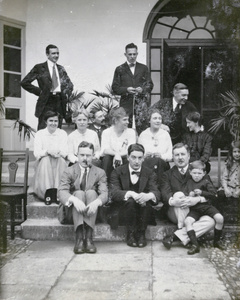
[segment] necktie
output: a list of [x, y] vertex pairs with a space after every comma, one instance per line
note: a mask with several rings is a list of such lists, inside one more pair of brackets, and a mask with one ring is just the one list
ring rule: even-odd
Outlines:
[[185, 173], [184, 168], [180, 168], [179, 170], [182, 175], [186, 174]]
[[180, 113], [181, 105], [178, 103], [176, 107], [174, 112], [176, 113]]
[[134, 174], [138, 176], [139, 178], [140, 174], [140, 171], [132, 171], [132, 173], [130, 174], [134, 175]]
[[55, 65], [53, 66], [52, 81], [52, 91], [54, 91], [59, 84], [58, 83], [58, 78], [57, 77]]
[[82, 191], [85, 191], [86, 187], [87, 171], [87, 168], [86, 167], [81, 181], [80, 188]]
[[135, 64], [134, 63], [130, 63], [129, 66], [130, 68], [135, 66]]

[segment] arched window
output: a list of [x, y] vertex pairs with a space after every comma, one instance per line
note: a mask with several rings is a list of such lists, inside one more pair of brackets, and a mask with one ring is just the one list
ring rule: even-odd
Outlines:
[[169, 17], [167, 16], [161, 17], [157, 20], [152, 32], [152, 38], [177, 39], [215, 39], [215, 29], [212, 25], [210, 20], [205, 16], [194, 16], [188, 15], [182, 18], [174, 17]]
[[[180, 9], [179, 2], [174, 0], [160, 0], [154, 7], [149, 15], [144, 28], [143, 37], [143, 41], [147, 43], [147, 61], [151, 74], [154, 85], [151, 96], [151, 103], [153, 104], [163, 98], [170, 98], [173, 87], [177, 82], [181, 82], [187, 85], [189, 89], [189, 100], [194, 104], [204, 117], [206, 126], [205, 129], [209, 128], [210, 121], [218, 116], [221, 105], [220, 95], [230, 90], [236, 90], [239, 85], [238, 81], [239, 75], [239, 51], [237, 45], [233, 43], [219, 39], [219, 31], [216, 31], [207, 7], [210, 3], [207, 1], [182, 1]], [[221, 135], [220, 137], [215, 137], [216, 144], [219, 147], [228, 143]]]

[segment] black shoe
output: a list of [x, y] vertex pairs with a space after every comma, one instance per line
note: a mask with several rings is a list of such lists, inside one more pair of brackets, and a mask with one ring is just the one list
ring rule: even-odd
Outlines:
[[188, 250], [187, 254], [192, 255], [200, 252], [200, 247], [196, 245], [193, 244], [189, 250]]
[[138, 246], [134, 233], [128, 233], [127, 240], [127, 245], [131, 247], [136, 247]]
[[138, 241], [138, 247], [142, 248], [146, 246], [147, 244], [146, 238], [144, 233], [143, 233], [141, 234], [140, 235]]
[[83, 239], [80, 239], [76, 241], [74, 248], [74, 250], [73, 250], [75, 254], [82, 254], [86, 252], [85, 249], [85, 243]]
[[52, 201], [52, 196], [51, 189], [47, 189], [45, 193], [44, 199], [45, 205], [51, 205]]
[[96, 253], [97, 250], [92, 240], [92, 239], [87, 238], [86, 240], [85, 251], [87, 253]]
[[223, 251], [227, 250], [227, 248], [223, 241], [221, 240], [214, 242], [213, 246], [216, 248], [217, 248]]
[[173, 235], [169, 235], [171, 236], [165, 236], [162, 241], [163, 245], [169, 250], [170, 250], [173, 242]]
[[51, 197], [46, 197], [45, 200], [45, 205], [51, 205], [52, 202]]

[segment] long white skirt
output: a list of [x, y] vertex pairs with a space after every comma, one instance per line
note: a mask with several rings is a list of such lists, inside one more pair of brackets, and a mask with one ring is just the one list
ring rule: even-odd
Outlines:
[[50, 156], [46, 156], [36, 161], [35, 168], [35, 174], [33, 178], [32, 183], [29, 189], [31, 194], [31, 192], [35, 194], [42, 200], [44, 200], [45, 193], [47, 189], [54, 188], [58, 188], [60, 183], [61, 177], [64, 171], [67, 167], [67, 163], [64, 158], [60, 157], [58, 158], [54, 158]]

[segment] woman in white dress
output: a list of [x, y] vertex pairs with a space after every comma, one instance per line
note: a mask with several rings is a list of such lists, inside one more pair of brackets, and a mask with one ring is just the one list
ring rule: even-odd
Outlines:
[[148, 114], [149, 119], [150, 127], [143, 131], [140, 135], [137, 142], [143, 145], [145, 149], [145, 155], [144, 164], [148, 167], [154, 169], [158, 176], [158, 180], [160, 181], [163, 171], [169, 169], [169, 163], [172, 159], [172, 143], [171, 138], [166, 129], [162, 129], [162, 117], [158, 109], [151, 109]]
[[111, 172], [114, 168], [123, 164], [127, 162], [127, 150], [129, 145], [136, 143], [136, 132], [134, 129], [128, 128], [129, 118], [125, 110], [121, 107], [113, 110], [110, 113], [112, 123], [111, 127], [104, 130], [102, 134], [101, 149], [101, 156], [103, 156], [102, 162], [102, 166], [106, 173], [109, 181]]
[[40, 200], [44, 200], [46, 205], [50, 205], [53, 201], [54, 202], [58, 203], [57, 196], [57, 189], [60, 183], [61, 176], [67, 166], [66, 158], [68, 153], [67, 146], [67, 135], [65, 131], [58, 128], [59, 120], [59, 116], [57, 112], [49, 111], [45, 114], [44, 120], [48, 126], [44, 129], [40, 130], [36, 133], [34, 143], [34, 155], [37, 159], [35, 167], [35, 173], [32, 184], [33, 193], [37, 195]]
[[70, 134], [69, 133], [68, 140], [68, 160], [69, 160], [71, 164], [73, 164], [78, 161], [77, 152], [78, 154], [78, 147], [81, 142], [84, 141], [88, 142], [93, 144], [94, 148], [94, 155], [93, 164], [99, 166], [100, 164], [99, 158], [100, 156], [100, 145], [98, 136], [96, 132], [90, 129], [88, 129], [89, 114], [86, 109], [81, 109], [78, 111], [73, 113], [72, 117], [72, 121], [76, 124], [77, 128], [77, 129]]

